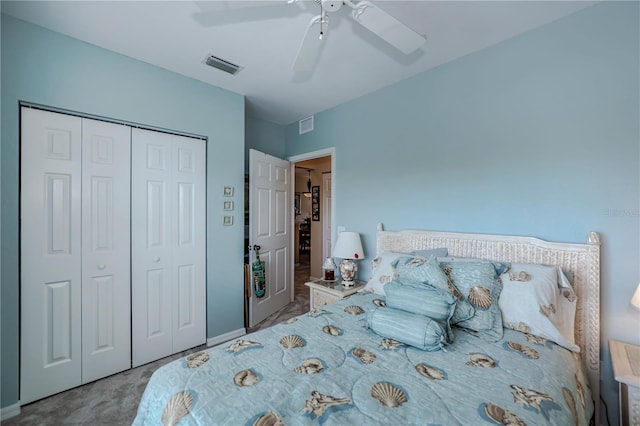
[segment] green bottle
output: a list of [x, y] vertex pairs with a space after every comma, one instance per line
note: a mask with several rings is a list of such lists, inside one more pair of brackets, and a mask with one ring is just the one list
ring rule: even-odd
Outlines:
[[265, 262], [261, 260], [259, 254], [260, 246], [254, 244], [254, 249], [256, 253], [256, 259], [252, 265], [255, 293], [258, 298], [263, 298], [266, 292], [265, 267]]

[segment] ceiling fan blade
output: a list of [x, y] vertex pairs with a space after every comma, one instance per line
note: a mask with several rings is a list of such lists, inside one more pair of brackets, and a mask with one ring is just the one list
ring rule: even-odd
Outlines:
[[[308, 72], [313, 70], [321, 49], [324, 44], [327, 33], [329, 20], [325, 14], [316, 16], [310, 21], [301, 44], [296, 58], [293, 67], [294, 72]], [[323, 35], [320, 39], [321, 27]]]
[[424, 44], [426, 40], [423, 36], [417, 33], [378, 7], [367, 1], [362, 1], [354, 5], [349, 1], [345, 1], [346, 4], [353, 8], [352, 17], [359, 23], [372, 32], [380, 37], [399, 50], [406, 54], [413, 52]]

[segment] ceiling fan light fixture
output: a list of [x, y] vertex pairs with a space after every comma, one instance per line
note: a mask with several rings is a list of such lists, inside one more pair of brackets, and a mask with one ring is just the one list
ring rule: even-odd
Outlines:
[[209, 55], [205, 60], [205, 64], [215, 68], [233, 75], [237, 74], [243, 67], [232, 63], [223, 59], [217, 57], [213, 55]]
[[307, 198], [311, 198], [311, 185], [312, 187], [311, 178], [311, 169], [307, 169], [308, 174], [307, 187], [307, 191], [305, 192], [303, 192], [303, 196]]
[[321, 6], [324, 10], [328, 12], [332, 12], [336, 11], [340, 9], [343, 3], [343, 1], [342, 0], [338, 1], [332, 0], [321, 0], [320, 2]]

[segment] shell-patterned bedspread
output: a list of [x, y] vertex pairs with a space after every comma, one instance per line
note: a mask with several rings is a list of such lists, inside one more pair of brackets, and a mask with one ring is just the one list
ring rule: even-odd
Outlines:
[[454, 327], [455, 342], [442, 351], [426, 352], [377, 335], [366, 327], [366, 314], [383, 302], [376, 294], [359, 294], [322, 309], [173, 362], [157, 370], [150, 379], [138, 409], [135, 425], [390, 425], [426, 424], [455, 425], [501, 424], [508, 425], [587, 425], [594, 406], [578, 355], [549, 342], [512, 330], [505, 330], [504, 339], [492, 344]]

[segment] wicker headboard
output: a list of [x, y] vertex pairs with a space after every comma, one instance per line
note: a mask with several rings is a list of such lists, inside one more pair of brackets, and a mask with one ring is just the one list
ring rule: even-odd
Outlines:
[[376, 244], [377, 254], [383, 251], [406, 252], [414, 250], [447, 247], [451, 256], [471, 257], [489, 260], [552, 265], [560, 266], [564, 271], [569, 271], [573, 276], [572, 284], [578, 298], [575, 327], [575, 341], [581, 349], [580, 354], [586, 369], [595, 407], [595, 420], [599, 419], [600, 342], [600, 235], [596, 232], [589, 232], [586, 244], [550, 242], [531, 237], [445, 232], [418, 230], [384, 231], [382, 224], [378, 224]]

